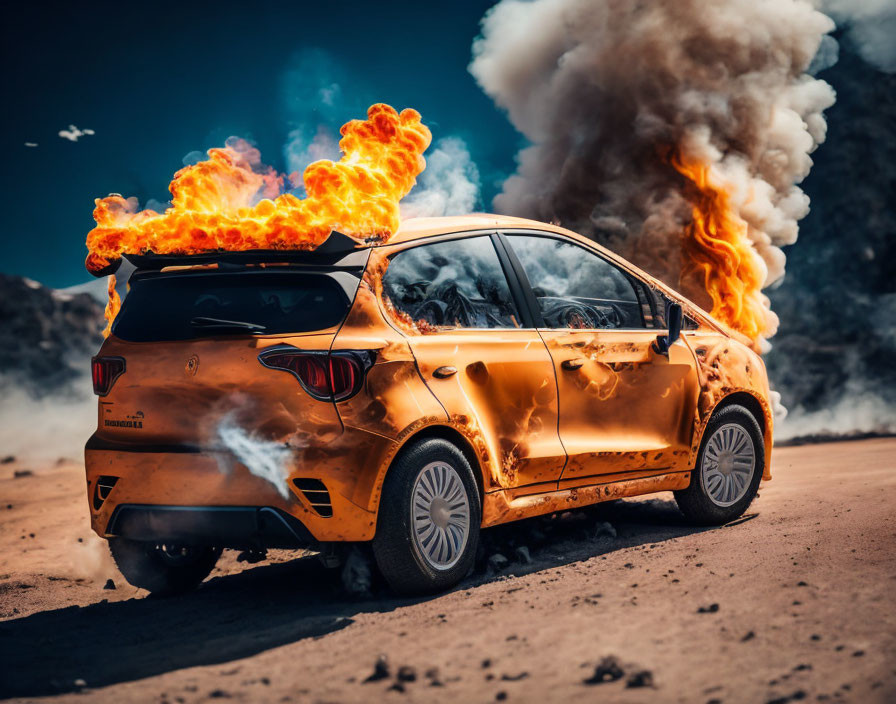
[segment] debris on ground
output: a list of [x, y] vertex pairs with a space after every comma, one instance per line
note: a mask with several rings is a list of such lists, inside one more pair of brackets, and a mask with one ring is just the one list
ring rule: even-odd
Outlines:
[[620, 679], [624, 676], [624, 672], [617, 659], [613, 656], [607, 656], [602, 659], [595, 668], [593, 675], [584, 681], [585, 684], [592, 685], [616, 681]]
[[627, 679], [626, 686], [628, 688], [653, 687], [653, 676], [651, 671], [647, 670], [640, 670], [631, 674]]
[[488, 558], [488, 564], [491, 569], [496, 572], [499, 572], [504, 569], [509, 565], [509, 560], [503, 555], [499, 553], [495, 553]]
[[387, 658], [385, 654], [380, 654], [375, 663], [373, 673], [367, 677], [364, 681], [366, 683], [379, 681], [390, 677], [390, 669]]
[[22, 478], [33, 476], [33, 471], [29, 469], [23, 469], [19, 470], [15, 470], [13, 477], [17, 479]]
[[713, 603], [707, 606], [702, 606], [698, 608], [697, 613], [715, 613], [719, 611], [719, 603]]
[[416, 669], [413, 667], [408, 665], [404, 665], [399, 668], [396, 676], [398, 681], [405, 682], [412, 682], [416, 681], [417, 677]]
[[372, 576], [373, 572], [371, 561], [371, 557], [356, 546], [352, 546], [345, 559], [340, 576], [343, 587], [348, 594], [355, 596], [371, 596]]

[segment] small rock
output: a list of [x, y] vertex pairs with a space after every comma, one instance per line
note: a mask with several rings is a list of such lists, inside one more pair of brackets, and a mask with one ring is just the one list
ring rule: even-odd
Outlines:
[[83, 679], [79, 678], [74, 680], [73, 685], [78, 688], [83, 688], [87, 686], [86, 681]]
[[438, 668], [434, 667], [426, 670], [424, 675], [430, 682], [430, 686], [438, 687], [444, 685], [441, 681], [440, 674]]
[[517, 561], [523, 564], [530, 564], [532, 561], [529, 549], [525, 546], [519, 546], [515, 548], [514, 553], [517, 559]]
[[481, 667], [484, 669], [491, 667], [492, 663], [491, 659], [484, 659], [481, 663]]
[[707, 606], [702, 606], [698, 608], [697, 613], [715, 613], [719, 611], [719, 606], [716, 602]]
[[797, 584], [798, 587], [807, 587], [808, 585], [808, 583], [804, 581], [799, 581]]
[[417, 678], [416, 670], [412, 666], [404, 665], [399, 668], [396, 676], [398, 681], [405, 682], [414, 682]]
[[811, 664], [802, 663], [793, 668], [794, 671], [804, 671], [813, 669]]
[[529, 672], [524, 671], [514, 675], [503, 674], [501, 679], [505, 681], [519, 681], [525, 679], [529, 676]]
[[365, 683], [379, 681], [390, 677], [390, 669], [387, 658], [384, 654], [380, 654], [375, 663], [373, 673], [364, 680]]
[[599, 539], [604, 537], [613, 538], [617, 538], [617, 532], [614, 526], [608, 522], [602, 522], [597, 524], [594, 534], [594, 539]]
[[212, 691], [207, 695], [211, 698], [231, 698], [231, 694], [224, 690], [220, 689], [216, 689]]
[[865, 655], [865, 652], [862, 650], [858, 650], [852, 653], [853, 658], [854, 657], [861, 657]]
[[104, 585], [103, 589], [106, 590], [115, 590], [116, 586], [114, 582], [111, 578], [109, 578]]
[[585, 684], [592, 685], [616, 681], [620, 679], [624, 676], [624, 672], [616, 658], [612, 656], [604, 657], [598, 664], [592, 676], [584, 681]]
[[628, 688], [653, 687], [653, 679], [652, 672], [648, 670], [640, 670], [631, 674], [627, 680], [626, 687]]
[[493, 571], [498, 572], [509, 566], [509, 560], [503, 555], [499, 553], [495, 553], [488, 558], [488, 565]]
[[33, 476], [33, 471], [29, 469], [24, 469], [20, 470], [14, 470], [14, 478], [23, 478]]
[[504, 701], [506, 700], [508, 695], [505, 691], [501, 691], [497, 692], [495, 697], [496, 701]]
[[396, 681], [387, 689], [390, 691], [395, 691], [403, 693], [407, 690], [406, 689], [404, 683], [400, 681]]
[[753, 630], [749, 631], [741, 638], [741, 642], [746, 642], [754, 638], [755, 634]]
[[0, 459], [0, 464], [9, 464], [14, 462], [16, 458], [12, 455], [8, 455]]

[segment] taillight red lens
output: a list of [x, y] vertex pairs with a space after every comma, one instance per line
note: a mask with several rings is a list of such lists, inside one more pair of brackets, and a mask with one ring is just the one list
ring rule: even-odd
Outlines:
[[94, 392], [99, 396], [104, 396], [108, 394], [117, 379], [126, 370], [125, 360], [120, 357], [93, 357], [91, 367]]
[[364, 373], [370, 364], [366, 363], [368, 359], [372, 360], [368, 353], [345, 352], [341, 351], [333, 354], [296, 351], [273, 350], [259, 355], [259, 359], [263, 365], [275, 369], [287, 371], [296, 376], [308, 393], [318, 400], [344, 400], [359, 392]]
[[355, 391], [361, 372], [358, 362], [354, 358], [341, 356], [331, 356], [329, 362], [330, 377], [334, 398], [338, 400], [349, 397]]

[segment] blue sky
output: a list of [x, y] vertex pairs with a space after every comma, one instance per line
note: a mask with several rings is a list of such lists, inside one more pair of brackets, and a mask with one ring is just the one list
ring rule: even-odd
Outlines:
[[[463, 138], [481, 172], [484, 208], [512, 167], [522, 139], [467, 72], [471, 44], [490, 2], [290, 3], [141, 4], [101, 2], [81, 5], [7, 8], [2, 30], [3, 85], [6, 107], [2, 112], [4, 151], [12, 160], [5, 170], [2, 194], [5, 219], [0, 246], [0, 272], [29, 276], [57, 288], [86, 280], [84, 236], [92, 226], [93, 199], [114, 192], [137, 197], [142, 205], [149, 199], [166, 200], [168, 180], [188, 153], [220, 145], [231, 134], [255, 140], [265, 161], [283, 171], [287, 166], [283, 150], [293, 128], [322, 121], [335, 129], [377, 101], [418, 109], [437, 138], [453, 135]], [[319, 104], [312, 88], [332, 74], [340, 88], [329, 107]], [[73, 142], [57, 135], [70, 124], [96, 131]]]

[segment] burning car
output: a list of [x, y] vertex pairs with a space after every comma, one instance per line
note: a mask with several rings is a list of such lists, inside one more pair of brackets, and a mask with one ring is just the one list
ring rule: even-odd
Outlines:
[[87, 496], [93, 529], [106, 539], [126, 580], [157, 594], [193, 589], [209, 574], [223, 548], [328, 548], [335, 544], [370, 543], [377, 567], [395, 592], [420, 593], [450, 588], [471, 571], [481, 528], [619, 498], [672, 490], [683, 514], [698, 524], [722, 524], [743, 514], [770, 473], [772, 418], [765, 367], [750, 342], [639, 269], [587, 239], [560, 227], [504, 216], [407, 219], [389, 240], [364, 243], [335, 233], [317, 250], [218, 252], [189, 255], [125, 255], [135, 266], [128, 294], [92, 367], [98, 397], [98, 428], [86, 445]]

